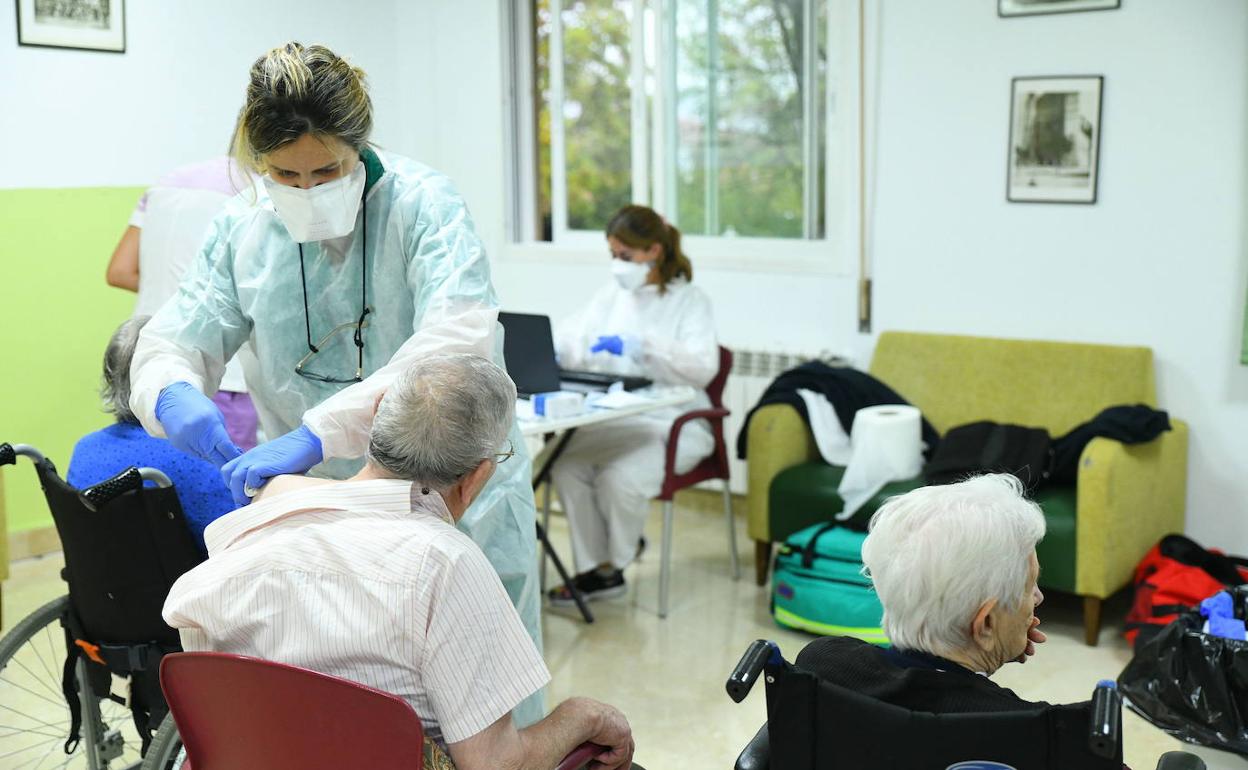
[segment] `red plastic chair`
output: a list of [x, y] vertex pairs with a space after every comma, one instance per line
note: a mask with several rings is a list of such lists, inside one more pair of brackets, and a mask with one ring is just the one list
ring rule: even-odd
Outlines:
[[[722, 397], [727, 378], [732, 368], [733, 354], [729, 349], [719, 346], [719, 370], [706, 389], [712, 408], [689, 411], [679, 416], [673, 424], [668, 438], [664, 482], [657, 499], [663, 501], [663, 535], [661, 561], [659, 617], [666, 618], [668, 610], [673, 511], [673, 498], [676, 492], [706, 480], [721, 479], [734, 581], [740, 578], [740, 574], [729, 480], [730, 476], [728, 454], [723, 432], [724, 420], [731, 412], [723, 406]], [[677, 444], [681, 430], [688, 422], [700, 419], [709, 420], [715, 444], [713, 453], [685, 474], [677, 474], [675, 470]]]
[[[160, 668], [161, 683], [188, 757], [182, 770], [318, 770], [358, 767], [373, 770], [418, 770], [422, 767], [423, 729], [419, 718], [407, 701], [391, 694], [351, 681], [289, 665], [226, 653], [198, 652], [165, 655]], [[565, 758], [557, 770], [582, 768], [602, 748], [586, 743]]]

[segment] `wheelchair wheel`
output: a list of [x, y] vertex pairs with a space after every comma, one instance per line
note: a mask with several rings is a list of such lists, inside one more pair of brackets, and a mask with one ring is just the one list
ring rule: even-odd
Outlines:
[[177, 728], [172, 715], [167, 715], [155, 735], [143, 763], [142, 770], [180, 770], [185, 760], [182, 744]]
[[81, 739], [68, 754], [65, 749], [70, 730], [71, 716], [62, 689], [62, 673], [66, 658], [65, 635], [60, 621], [68, 606], [68, 596], [63, 596], [46, 604], [25, 618], [0, 640], [0, 768], [68, 768], [91, 770], [137, 770], [140, 766], [140, 741], [129, 708], [108, 699], [97, 698], [87, 683], [86, 661], [79, 659], [76, 672], [77, 688], [82, 710]]

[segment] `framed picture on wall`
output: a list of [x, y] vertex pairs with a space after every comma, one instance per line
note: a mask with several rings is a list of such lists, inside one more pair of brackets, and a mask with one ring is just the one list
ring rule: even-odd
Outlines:
[[1003, 17], [1010, 17], [1086, 11], [1116, 9], [1120, 7], [1122, 0], [998, 0], [998, 16]]
[[121, 53], [125, 53], [125, 23], [124, 0], [16, 0], [18, 41], [20, 45], [79, 49]]
[[1015, 202], [1095, 203], [1097, 194], [1103, 77], [1098, 76], [1014, 77], [1012, 84], [1007, 182], [1007, 200]]

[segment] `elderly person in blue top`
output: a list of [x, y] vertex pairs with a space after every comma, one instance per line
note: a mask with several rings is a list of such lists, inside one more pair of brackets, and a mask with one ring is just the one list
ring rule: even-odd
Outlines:
[[[155, 315], [141, 337], [133, 366], [132, 410], [148, 431], [220, 466], [237, 504], [243, 504], [274, 475], [306, 473], [344, 479], [362, 467], [375, 405], [394, 378], [419, 356], [435, 353], [474, 353], [501, 363], [501, 334], [487, 256], [463, 201], [448, 178], [427, 167], [371, 147], [372, 108], [362, 72], [325, 47], [288, 43], [261, 56], [253, 65], [234, 140], [234, 159], [261, 180], [225, 205], [176, 295]], [[459, 525], [484, 550], [540, 650], [534, 511], [529, 460], [515, 425], [509, 438], [519, 454], [492, 478]], [[208, 397], [217, 389], [225, 362], [248, 340], [257, 357], [243, 369], [267, 442], [243, 454], [228, 438], [219, 411]], [[518, 711], [522, 725], [541, 716], [540, 692]]]
[[1035, 548], [1046, 530], [1040, 507], [1023, 496], [1022, 484], [1011, 474], [984, 475], [951, 485], [922, 487], [890, 500], [873, 516], [861, 556], [884, 608], [883, 627], [893, 646], [887, 650], [848, 637], [827, 637], [811, 643], [799, 654], [798, 664], [832, 682], [909, 710], [937, 713], [1012, 711], [1048, 705], [1025, 700], [988, 677], [1008, 662], [1024, 662], [1045, 639], [1034, 611], [1044, 598], [1037, 585], [1039, 569]]
[[114, 332], [105, 351], [101, 394], [105, 410], [114, 416], [116, 423], [82, 437], [75, 446], [67, 473], [67, 483], [81, 489], [103, 481], [133, 466], [155, 468], [162, 471], [172, 480], [188, 526], [199, 548], [206, 554], [204, 531], [206, 526], [235, 507], [216, 467], [210, 463], [183, 453], [165, 440], [148, 435], [129, 408], [131, 362], [140, 331], [148, 320], [148, 316], [136, 316], [126, 321]]

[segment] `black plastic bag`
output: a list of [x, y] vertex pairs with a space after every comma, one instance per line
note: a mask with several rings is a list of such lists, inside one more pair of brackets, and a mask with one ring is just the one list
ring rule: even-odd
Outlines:
[[1248, 755], [1248, 643], [1202, 633], [1204, 618], [1197, 613], [1185, 613], [1157, 633], [1152, 639], [1136, 648], [1133, 658], [1118, 678], [1119, 687], [1130, 708], [1161, 729], [1182, 740]]

